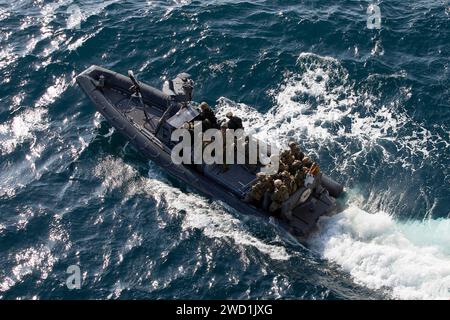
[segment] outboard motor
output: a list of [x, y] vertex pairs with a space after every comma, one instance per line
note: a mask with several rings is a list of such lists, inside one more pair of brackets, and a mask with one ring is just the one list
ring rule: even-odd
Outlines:
[[185, 73], [180, 73], [175, 79], [167, 81], [164, 83], [162, 91], [166, 94], [170, 96], [177, 102], [181, 102], [186, 104], [192, 100], [193, 91], [194, 87], [194, 82], [189, 74]]

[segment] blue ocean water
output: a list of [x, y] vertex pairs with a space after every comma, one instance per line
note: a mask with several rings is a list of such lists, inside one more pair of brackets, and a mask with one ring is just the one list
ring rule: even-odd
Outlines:
[[[448, 299], [450, 295], [450, 90], [449, 58], [450, 48], [450, 4], [442, 0], [385, 1], [239, 0], [93, 1], [1, 0], [0, 11], [0, 298], [7, 299], [124, 299], [219, 298], [248, 299]], [[139, 154], [104, 121], [74, 82], [74, 77], [93, 63], [124, 73], [131, 68], [140, 79], [159, 88], [163, 81], [187, 70], [196, 80], [195, 101], [208, 101], [221, 115], [230, 110], [243, 117], [245, 125], [256, 130], [261, 137], [279, 141], [295, 139], [321, 164], [322, 169], [347, 186], [348, 210], [320, 222], [319, 230], [304, 247], [268, 220], [235, 212], [224, 204], [205, 198], [167, 176], [165, 172]], [[68, 266], [79, 265], [83, 280], [79, 291], [66, 288]], [[367, 8], [374, 3], [381, 10], [381, 29], [367, 29]]]

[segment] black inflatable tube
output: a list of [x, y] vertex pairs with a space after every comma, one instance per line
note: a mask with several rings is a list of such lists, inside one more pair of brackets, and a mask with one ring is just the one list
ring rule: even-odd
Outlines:
[[322, 186], [328, 191], [330, 195], [336, 198], [340, 196], [344, 190], [344, 186], [340, 184], [328, 176], [324, 174], [322, 174], [321, 181]]

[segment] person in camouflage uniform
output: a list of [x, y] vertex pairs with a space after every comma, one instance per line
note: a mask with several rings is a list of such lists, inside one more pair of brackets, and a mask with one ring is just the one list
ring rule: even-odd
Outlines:
[[281, 174], [281, 179], [284, 184], [287, 188], [289, 192], [289, 195], [291, 195], [297, 190], [297, 186], [295, 182], [294, 177], [287, 171], [283, 171]]
[[312, 168], [310, 167], [314, 164], [313, 163], [310, 159], [309, 157], [305, 156], [302, 160], [303, 166], [307, 168]]
[[304, 180], [306, 176], [306, 174], [304, 171], [303, 163], [299, 160], [295, 160], [290, 169], [291, 169], [290, 172], [294, 179], [294, 181], [296, 185], [296, 190], [300, 189], [304, 184]]
[[292, 156], [290, 154], [289, 150], [284, 150], [280, 155], [279, 165], [279, 169], [278, 172], [281, 173], [285, 171], [289, 171], [292, 164], [294, 160]]
[[305, 170], [303, 168], [300, 170], [298, 170], [294, 176], [294, 180], [297, 186], [297, 189], [303, 188], [305, 184], [306, 174]]
[[279, 209], [280, 209], [283, 203], [284, 202], [289, 199], [289, 193], [288, 189], [281, 180], [278, 179], [274, 181], [274, 188], [275, 186], [274, 192], [271, 199], [272, 201], [271, 205], [269, 206], [269, 210], [272, 214], [273, 213]]
[[274, 181], [272, 176], [270, 175], [265, 175], [265, 179], [264, 180], [265, 184], [265, 188], [266, 192], [270, 192], [270, 193], [274, 191]]
[[290, 150], [290, 154], [294, 159], [295, 160], [299, 160], [299, 161], [303, 160], [304, 156], [304, 155], [300, 150], [300, 149], [299, 145], [295, 142], [290, 142], [289, 145]]
[[249, 193], [246, 198], [246, 202], [251, 202], [255, 203], [259, 205], [261, 202], [263, 197], [266, 192], [272, 192], [274, 189], [273, 181], [272, 177], [268, 176], [263, 173], [258, 173], [257, 175], [257, 179], [256, 183], [252, 186], [252, 190]]
[[303, 164], [302, 161], [298, 160], [295, 160], [291, 166], [289, 171], [294, 177], [296, 173], [301, 170], [302, 172], [303, 168]]
[[280, 160], [279, 163], [278, 171], [278, 175], [285, 171], [288, 171], [289, 170], [289, 166], [284, 163], [284, 162]]
[[285, 171], [289, 170], [289, 166], [288, 166], [285, 164], [280, 160], [277, 174], [276, 174], [279, 179], [281, 177], [281, 173]]
[[293, 156], [291, 155], [290, 150], [285, 150], [281, 153], [280, 157], [280, 161], [284, 162], [282, 163], [290, 167], [294, 161], [295, 160]]

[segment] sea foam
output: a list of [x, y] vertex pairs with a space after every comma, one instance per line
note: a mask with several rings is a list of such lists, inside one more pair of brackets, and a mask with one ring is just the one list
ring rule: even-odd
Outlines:
[[[413, 157], [418, 155], [425, 159], [429, 157], [434, 143], [445, 143], [445, 138], [434, 136], [425, 128], [411, 119], [394, 105], [380, 105], [371, 93], [356, 90], [346, 70], [337, 59], [303, 52], [298, 59], [298, 71], [288, 73], [284, 82], [273, 93], [275, 105], [265, 114], [260, 113], [250, 106], [223, 98], [219, 99], [216, 108], [222, 118], [229, 110], [243, 118], [245, 127], [253, 130], [258, 137], [285, 145], [290, 139], [299, 140], [308, 153], [317, 155], [317, 147], [335, 151], [337, 145], [341, 153], [336, 160], [341, 165], [335, 170], [345, 177], [348, 167], [363, 163], [366, 156], [373, 148], [380, 147], [380, 141], [391, 143], [402, 151], [402, 155], [383, 150], [385, 162], [400, 162], [403, 168], [413, 167]], [[450, 224], [449, 219], [400, 222], [385, 212], [368, 213], [354, 205], [332, 218], [323, 218], [320, 222], [320, 230], [309, 242], [312, 249], [322, 257], [335, 263], [351, 275], [356, 282], [373, 289], [383, 289], [394, 298], [405, 299], [450, 299]], [[411, 126], [415, 135], [403, 135], [404, 126]], [[400, 96], [407, 100], [410, 95], [409, 88], [403, 88]], [[359, 148], [357, 153], [346, 145], [356, 142]]]
[[352, 206], [343, 212], [332, 217], [322, 218], [319, 224], [320, 231], [309, 240], [312, 249], [317, 252], [323, 257], [338, 264], [353, 277], [356, 282], [373, 289], [386, 289], [393, 297], [403, 299], [450, 299], [450, 259], [448, 238], [450, 233], [450, 223], [448, 219], [429, 222], [398, 222], [385, 212], [379, 212], [371, 214], [356, 207]]

